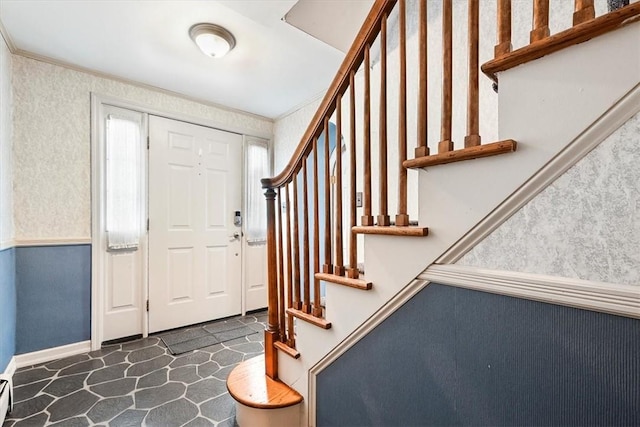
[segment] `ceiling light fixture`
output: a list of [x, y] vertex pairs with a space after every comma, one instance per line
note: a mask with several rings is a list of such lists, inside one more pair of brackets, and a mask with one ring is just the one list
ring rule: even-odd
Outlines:
[[192, 26], [189, 31], [190, 37], [205, 55], [217, 58], [222, 57], [235, 47], [235, 38], [229, 31], [222, 27], [211, 23], [200, 23]]

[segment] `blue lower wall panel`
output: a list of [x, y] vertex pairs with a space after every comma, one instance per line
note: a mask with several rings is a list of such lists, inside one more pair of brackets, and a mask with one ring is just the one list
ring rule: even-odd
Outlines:
[[16, 251], [17, 324], [16, 331], [16, 353], [21, 354], [83, 341], [90, 340], [91, 256], [91, 245], [86, 245], [19, 247]]
[[15, 248], [0, 251], [0, 373], [4, 372], [8, 364], [15, 353], [16, 327], [16, 293], [15, 270]]
[[323, 426], [615, 426], [640, 426], [640, 320], [440, 285], [430, 284], [327, 368], [317, 376], [317, 426]]

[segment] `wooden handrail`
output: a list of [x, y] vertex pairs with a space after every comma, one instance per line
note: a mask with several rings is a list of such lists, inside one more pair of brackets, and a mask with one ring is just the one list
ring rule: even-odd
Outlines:
[[634, 22], [640, 19], [640, 3], [634, 3], [585, 22], [536, 42], [494, 59], [482, 65], [481, 69], [488, 77], [497, 82], [496, 74], [563, 49], [573, 45], [581, 43]]
[[[513, 152], [517, 147], [516, 141], [509, 139], [483, 145], [480, 134], [479, 65], [479, 0], [468, 0], [466, 134], [463, 148], [455, 149], [451, 138], [459, 119], [453, 115], [453, 64], [458, 58], [453, 50], [454, 27], [453, 0], [442, 0], [442, 73], [441, 122], [430, 124], [435, 128], [439, 126], [438, 154], [430, 155], [427, 143], [427, 0], [419, 0], [418, 58], [419, 72], [417, 87], [407, 89], [406, 0], [376, 0], [357, 37], [288, 164], [278, 176], [262, 179], [267, 201], [267, 236], [269, 319], [265, 334], [266, 374], [277, 379], [277, 350], [291, 357], [301, 357], [295, 348], [295, 318], [326, 329], [330, 328], [321, 294], [321, 280], [362, 290], [371, 289], [372, 283], [359, 276], [356, 234], [390, 235], [423, 237], [428, 235], [428, 228], [411, 226], [407, 210], [407, 168], [422, 168]], [[594, 19], [593, 0], [574, 0], [574, 28], [554, 35], [549, 34], [549, 0], [531, 0], [534, 12], [530, 46], [511, 52], [511, 0], [498, 0], [496, 59], [484, 65], [481, 69], [495, 79], [495, 73], [625, 25], [640, 19], [640, 2]], [[389, 81], [396, 73], [387, 74], [388, 60], [396, 56], [387, 51], [387, 20], [398, 2], [398, 82]], [[393, 198], [387, 182], [390, 175], [398, 178], [396, 223], [392, 227], [388, 203]], [[407, 123], [417, 119], [415, 159], [407, 159]], [[335, 113], [336, 178], [334, 182], [330, 165], [330, 120]], [[392, 130], [397, 130], [398, 173], [389, 166], [387, 156], [397, 148], [388, 147]], [[375, 43], [379, 43], [379, 78], [372, 88], [371, 51]], [[396, 96], [387, 92], [390, 84], [399, 84], [397, 97], [398, 123], [387, 109]], [[372, 211], [372, 179], [379, 179], [379, 201], [375, 218]], [[372, 163], [372, 128], [376, 124], [379, 154], [375, 167]], [[407, 112], [407, 92], [417, 88], [416, 110]], [[349, 131], [343, 128], [343, 104], [349, 96]], [[349, 165], [342, 159], [342, 136], [348, 134]], [[349, 202], [343, 194], [343, 173], [349, 173]], [[379, 94], [379, 113], [374, 117], [371, 113], [371, 99]], [[358, 81], [361, 103], [356, 103], [356, 74], [360, 70], [363, 78]], [[348, 265], [342, 249], [348, 234], [349, 240]], [[349, 203], [349, 226], [345, 227], [342, 220]], [[358, 184], [362, 190], [360, 206], [356, 206]], [[361, 164], [360, 181], [356, 177], [356, 163]], [[357, 225], [357, 207], [362, 207], [362, 215]], [[293, 206], [289, 206], [291, 190]]]
[[289, 181], [294, 173], [299, 167], [304, 156], [309, 153], [312, 147], [313, 139], [322, 133], [324, 117], [329, 117], [335, 110], [336, 101], [338, 94], [343, 94], [349, 84], [350, 72], [358, 68], [364, 59], [365, 47], [372, 44], [378, 34], [383, 16], [390, 14], [398, 0], [376, 0], [364, 22], [353, 44], [345, 58], [311, 122], [287, 165], [281, 173], [271, 178], [265, 178], [261, 180], [263, 188], [274, 188], [282, 185]]

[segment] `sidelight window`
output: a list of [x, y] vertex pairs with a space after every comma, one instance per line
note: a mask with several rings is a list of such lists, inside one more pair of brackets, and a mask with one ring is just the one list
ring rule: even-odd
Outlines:
[[270, 177], [270, 173], [268, 149], [267, 141], [253, 138], [247, 138], [246, 143], [246, 181], [247, 195], [246, 206], [247, 210], [246, 215], [246, 224], [245, 228], [247, 241], [249, 243], [262, 243], [266, 242], [266, 232], [267, 228], [266, 213], [266, 203], [260, 179]]
[[142, 181], [141, 176], [142, 166], [142, 114], [138, 121], [135, 116], [130, 117], [113, 114], [108, 114], [106, 118], [106, 180], [106, 221], [107, 245], [109, 250], [136, 250], [139, 245], [142, 232], [141, 228], [142, 204]]

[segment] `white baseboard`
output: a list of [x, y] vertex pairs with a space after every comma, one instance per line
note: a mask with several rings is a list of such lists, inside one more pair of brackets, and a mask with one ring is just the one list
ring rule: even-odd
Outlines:
[[16, 356], [14, 356], [10, 361], [4, 371], [3, 375], [11, 377], [13, 376], [17, 368]]
[[61, 346], [24, 354], [16, 355], [15, 358], [15, 363], [18, 368], [29, 366], [54, 360], [87, 352], [91, 351], [91, 342], [89, 341], [80, 342]]
[[636, 286], [588, 281], [584, 280], [527, 273], [493, 270], [457, 265], [441, 265], [433, 264], [418, 277], [429, 282], [538, 301], [553, 304], [566, 306], [634, 318], [640, 318], [640, 287]]

